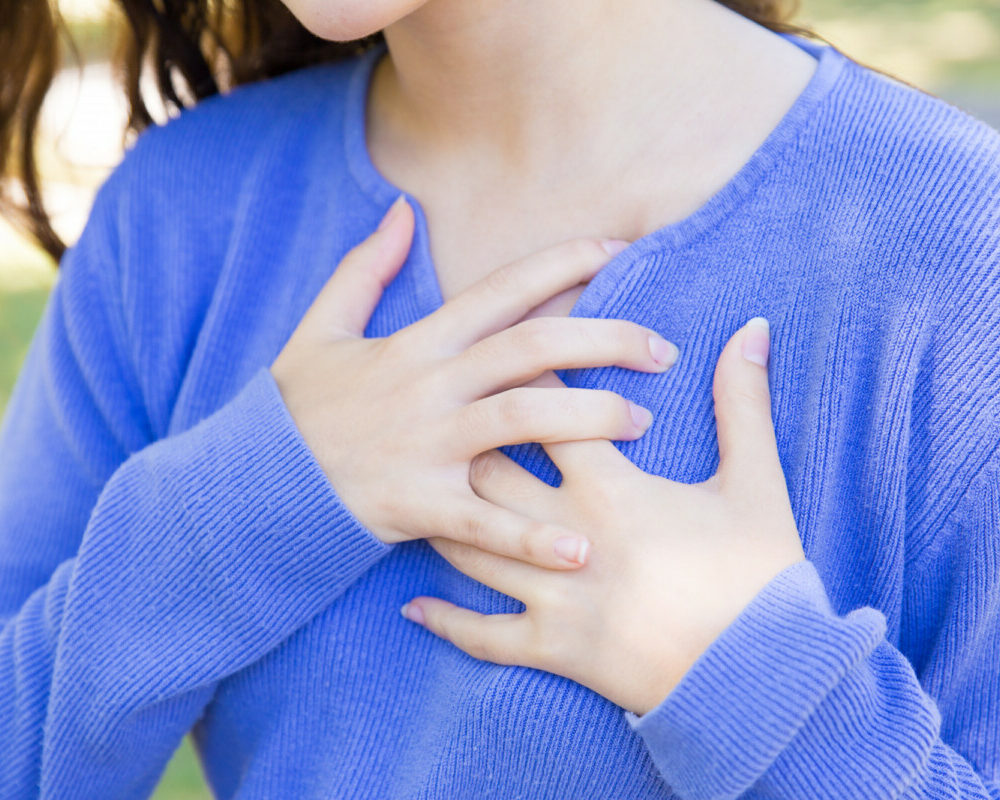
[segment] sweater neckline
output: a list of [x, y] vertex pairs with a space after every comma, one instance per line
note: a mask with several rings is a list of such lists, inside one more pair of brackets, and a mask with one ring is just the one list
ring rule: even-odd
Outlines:
[[[615, 286], [620, 285], [627, 270], [645, 261], [644, 256], [678, 250], [737, 211], [763, 181], [774, 164], [815, 116], [817, 109], [842, 74], [849, 59], [832, 45], [815, 42], [795, 34], [777, 33], [818, 60], [813, 74], [802, 91], [760, 146], [726, 184], [690, 215], [644, 235], [612, 259], [584, 289], [568, 316], [596, 316], [610, 300]], [[415, 279], [414, 286], [421, 312], [427, 315], [440, 307], [444, 301], [430, 251], [428, 227], [425, 214], [419, 200], [391, 183], [374, 165], [367, 143], [367, 114], [371, 79], [375, 67], [387, 50], [385, 43], [381, 42], [359, 56], [349, 80], [344, 115], [344, 146], [348, 170], [360, 189], [373, 200], [381, 213], [401, 194], [405, 196], [415, 214], [415, 230], [410, 256]]]

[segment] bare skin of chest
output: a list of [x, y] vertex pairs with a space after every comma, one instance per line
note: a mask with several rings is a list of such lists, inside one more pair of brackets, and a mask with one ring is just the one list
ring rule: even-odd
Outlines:
[[[428, 137], [417, 143], [399, 111], [393, 68], [387, 58], [374, 69], [366, 141], [374, 165], [389, 181], [418, 198], [427, 222], [431, 255], [445, 302], [498, 267], [562, 241], [582, 237], [634, 240], [692, 215], [729, 182], [758, 149], [805, 88], [814, 73], [817, 61], [802, 50], [768, 33], [757, 33], [749, 59], [752, 68], [735, 74], [729, 84], [713, 87], [709, 111], [683, 116], [657, 113], [642, 121], [642, 133], [624, 155], [615, 136], [599, 143], [586, 137], [549, 148], [560, 157], [535, 158], [513, 146], [513, 160], [503, 161], [494, 153], [461, 143], [439, 147]], [[548, 315], [567, 314], [583, 289], [581, 285], [545, 305]]]
[[[582, 236], [627, 238], [616, 234], [615, 223], [595, 221], [590, 227], [566, 225], [572, 214], [566, 214], [559, 218], [544, 219], [537, 215], [521, 213], [498, 214], [489, 208], [443, 209], [429, 201], [422, 201], [426, 216], [432, 257], [443, 299], [449, 300], [500, 266], [526, 256], [558, 242]], [[586, 285], [580, 284], [555, 296], [532, 312], [529, 316], [567, 316]]]

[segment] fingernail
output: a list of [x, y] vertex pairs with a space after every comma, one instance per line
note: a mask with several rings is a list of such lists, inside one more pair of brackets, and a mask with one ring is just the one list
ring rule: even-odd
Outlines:
[[653, 415], [649, 410], [628, 400], [632, 419], [640, 435], [646, 431], [653, 421]]
[[769, 323], [764, 317], [756, 317], [746, 322], [742, 343], [742, 354], [745, 359], [762, 367], [767, 367], [770, 346], [769, 337]]
[[423, 625], [425, 621], [424, 615], [422, 609], [417, 605], [411, 603], [407, 603], [402, 606], [400, 610], [403, 617], [415, 623]]
[[581, 565], [585, 563], [589, 552], [589, 542], [585, 539], [577, 537], [560, 537], [554, 541], [554, 550], [557, 556], [568, 562]]
[[626, 249], [631, 243], [625, 240], [613, 239], [606, 239], [601, 241], [601, 245], [609, 255], [614, 256]]
[[653, 359], [662, 367], [669, 366], [676, 362], [679, 355], [679, 350], [674, 344], [656, 335], [650, 335], [649, 340], [649, 349]]
[[396, 217], [405, 202], [405, 194], [400, 194], [390, 207], [377, 227], [376, 232], [379, 232], [389, 227]]

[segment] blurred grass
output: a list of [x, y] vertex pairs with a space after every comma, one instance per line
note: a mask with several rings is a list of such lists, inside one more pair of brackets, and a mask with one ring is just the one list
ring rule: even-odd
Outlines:
[[185, 737], [184, 742], [173, 758], [153, 796], [153, 800], [211, 800], [212, 795], [206, 787], [202, 776], [201, 769], [189, 738]]
[[957, 88], [959, 97], [972, 90], [987, 91], [995, 96], [1000, 82], [1000, 0], [801, 0], [798, 21], [815, 30], [841, 49], [864, 63], [883, 69], [932, 92], [946, 96]]
[[45, 289], [30, 289], [21, 291], [0, 293], [0, 414], [2, 414], [10, 395], [10, 391], [28, 348], [29, 340], [41, 314], [47, 294]]
[[[944, 97], [969, 98], [968, 109], [1000, 126], [1000, 0], [802, 0], [798, 21], [824, 35], [833, 44], [864, 63], [888, 71]], [[46, 257], [0, 230], [0, 365], [0, 411], [2, 415], [34, 329], [41, 314], [54, 273]], [[202, 780], [201, 769], [187, 737], [167, 768], [154, 800], [209, 800], [211, 796]], [[108, 38], [103, 24], [91, 18], [68, 21], [84, 61], [98, 60]]]

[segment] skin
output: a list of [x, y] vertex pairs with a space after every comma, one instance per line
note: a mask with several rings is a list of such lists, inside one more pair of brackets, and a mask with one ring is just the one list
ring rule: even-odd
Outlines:
[[[410, 249], [414, 215], [405, 203], [389, 214], [383, 227], [345, 258], [271, 368], [289, 410], [343, 502], [367, 528], [387, 543], [422, 537], [469, 576], [525, 602], [525, 613], [487, 618], [432, 597], [413, 598], [402, 613], [478, 658], [545, 669], [573, 679], [637, 714], [646, 713], [665, 698], [697, 659], [776, 574], [804, 558], [774, 442], [766, 368], [769, 332], [759, 319], [736, 332], [718, 360], [714, 390], [721, 463], [713, 479], [691, 487], [646, 474], [627, 461], [609, 441], [641, 436], [649, 417], [612, 393], [561, 387], [550, 369], [613, 365], [653, 372], [669, 368], [678, 351], [655, 333], [621, 320], [563, 319], [582, 287], [621, 245], [600, 244], [610, 236], [625, 243], [691, 214], [729, 180], [772, 130], [811, 77], [816, 62], [802, 51], [711, 0], [481, 0], [285, 0], [306, 26], [324, 38], [346, 40], [384, 29], [391, 56], [377, 65], [368, 102], [368, 145], [373, 161], [387, 179], [422, 199], [445, 306], [387, 339], [364, 339], [365, 322]], [[553, 490], [496, 451], [497, 446], [539, 440], [564, 474], [563, 485]], [[317, 374], [351, 376], [349, 381], [316, 381]]]
[[[545, 669], [572, 678], [635, 713], [646, 713], [667, 695], [695, 661], [773, 576], [804, 557], [776, 450], [767, 379], [768, 331], [762, 320], [751, 321], [731, 339], [717, 362], [714, 390], [721, 462], [716, 476], [692, 487], [641, 472], [608, 441], [641, 436], [649, 423], [615, 393], [565, 388], [550, 369], [616, 364], [653, 373], [670, 368], [678, 356], [676, 348], [652, 332], [628, 321], [529, 316], [532, 309], [567, 285], [597, 272], [623, 243], [576, 239], [502, 268], [418, 322], [386, 338], [365, 338], [363, 332], [384, 288], [401, 267], [413, 239], [413, 210], [397, 201], [381, 227], [342, 260], [271, 367], [288, 409], [343, 502], [377, 537], [389, 543], [422, 537], [465, 574], [525, 602], [524, 614], [485, 617], [436, 598], [417, 597], [401, 609], [404, 615], [478, 658]], [[521, 441], [540, 441], [564, 476], [555, 490], [502, 455], [495, 447]], [[316, 374], [350, 376], [350, 380], [316, 381]]]
[[772, 578], [804, 557], [776, 447], [771, 417], [766, 368], [753, 360], [767, 355], [767, 321], [754, 319], [732, 337], [717, 362], [714, 391], [721, 462], [716, 475], [701, 484], [687, 485], [641, 471], [606, 439], [542, 444], [564, 477], [559, 488], [552, 488], [496, 450], [473, 461], [470, 483], [479, 496], [525, 515], [587, 533], [592, 545], [591, 559], [577, 573], [557, 573], [445, 539], [429, 539], [433, 547], [460, 571], [525, 603], [525, 613], [482, 615], [433, 597], [415, 597], [401, 613], [475, 657], [503, 664], [529, 666], [569, 677], [640, 716], [654, 708], [668, 696], [695, 662]]
[[368, 103], [368, 146], [375, 166], [392, 183], [419, 199], [428, 221], [433, 260], [444, 298], [452, 297], [502, 264], [567, 239], [598, 236], [632, 240], [691, 214], [722, 187], [760, 145], [801, 92], [815, 69], [815, 60], [791, 44], [711, 0], [352, 0], [286, 0], [288, 6], [320, 36], [339, 40], [384, 29], [390, 56], [376, 66]]
[[[472, 491], [467, 478], [475, 455], [504, 444], [596, 438], [633, 439], [641, 435], [652, 421], [649, 413], [610, 391], [542, 388], [525, 385], [551, 369], [615, 365], [650, 372], [664, 372], [677, 358], [677, 348], [650, 330], [629, 321], [546, 317], [523, 319], [534, 307], [598, 271], [625, 243], [582, 239], [563, 243], [501, 268], [426, 317], [386, 338], [365, 338], [362, 334], [383, 290], [402, 265], [413, 239], [413, 210], [404, 202], [390, 209], [383, 226], [343, 258], [270, 368], [291, 416], [345, 505], [375, 536], [388, 543], [439, 535], [556, 569], [578, 568], [588, 543], [576, 532], [534, 520], [483, 500]], [[336, 380], [317, 380], [317, 376], [339, 376]]]

